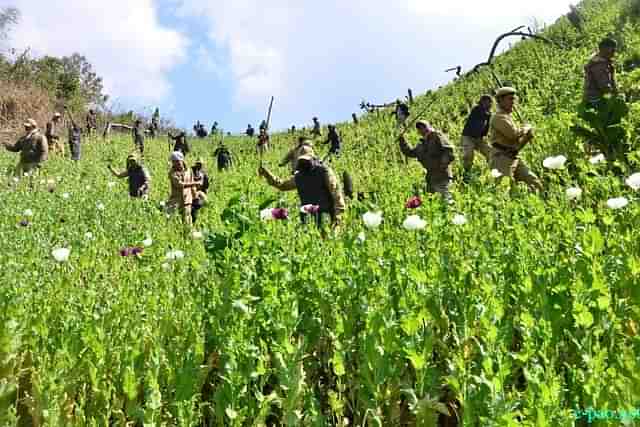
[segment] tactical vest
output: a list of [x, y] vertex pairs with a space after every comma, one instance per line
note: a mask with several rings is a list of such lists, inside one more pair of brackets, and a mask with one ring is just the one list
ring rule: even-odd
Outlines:
[[325, 166], [318, 162], [314, 162], [310, 171], [306, 172], [299, 172], [295, 174], [295, 180], [296, 186], [302, 205], [310, 204], [319, 206], [321, 212], [333, 213], [333, 204], [332, 197], [326, 184], [327, 174], [328, 172]]

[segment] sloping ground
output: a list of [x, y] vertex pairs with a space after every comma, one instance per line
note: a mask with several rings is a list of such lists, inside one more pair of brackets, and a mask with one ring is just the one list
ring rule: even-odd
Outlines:
[[[495, 182], [480, 159], [473, 183], [454, 187], [455, 204], [447, 209], [439, 199], [423, 195], [423, 206], [409, 211], [404, 202], [425, 179], [416, 162], [400, 162], [391, 117], [367, 115], [359, 126], [341, 125], [345, 155], [330, 162], [338, 173], [349, 170], [364, 201], [350, 201], [341, 234], [323, 237], [313, 228], [298, 225], [296, 194], [278, 194], [256, 175], [259, 160], [253, 152], [255, 140], [236, 138], [228, 140], [239, 161], [226, 174], [211, 170], [213, 189], [197, 226], [207, 237], [205, 242], [183, 232], [177, 218], [167, 218], [158, 206], [168, 196], [166, 140], [147, 141], [146, 163], [153, 176], [149, 203], [128, 200], [124, 181], [113, 184], [105, 165], [121, 166], [133, 146], [129, 138], [86, 142], [80, 164], [53, 157], [39, 178], [4, 182], [0, 196], [0, 240], [3, 244], [0, 284], [0, 422], [10, 425], [125, 425], [361, 425], [574, 426], [577, 409], [632, 411], [640, 407], [639, 357], [640, 247], [638, 194], [603, 163], [591, 164], [570, 129], [581, 94], [582, 66], [599, 39], [613, 31], [629, 46], [638, 46], [638, 25], [624, 23], [618, 1], [585, 2], [586, 32], [578, 35], [563, 19], [544, 34], [568, 44], [568, 51], [530, 41], [520, 43], [498, 60], [497, 73], [523, 91], [521, 112], [537, 129], [537, 138], [523, 155], [546, 182], [545, 198]], [[453, 82], [433, 95], [438, 99], [425, 115], [457, 142], [466, 112], [479, 95], [495, 88], [487, 72]], [[288, 169], [275, 166], [294, 139], [288, 135], [275, 135], [275, 150], [266, 155], [263, 163], [284, 177]], [[260, 222], [261, 207], [289, 207], [291, 220]], [[543, 170], [542, 159], [558, 153], [569, 157], [566, 170]], [[212, 141], [194, 141], [190, 161], [201, 155], [212, 166]], [[121, 257], [118, 250], [152, 238], [140, 257]], [[367, 230], [361, 216], [368, 211], [382, 211], [382, 226]], [[422, 231], [406, 231], [401, 223], [413, 213], [428, 223]], [[629, 115], [629, 137], [637, 148], [637, 105]], [[72, 250], [67, 262], [56, 263], [50, 253], [61, 246]], [[607, 208], [607, 199], [626, 196], [630, 204], [617, 210]], [[580, 200], [568, 200], [564, 191], [574, 185], [584, 190]], [[637, 412], [612, 412], [601, 416], [632, 419]], [[2, 152], [0, 168], [14, 164], [15, 156]], [[430, 96], [416, 99], [415, 112], [430, 101]], [[625, 174], [640, 170], [633, 155]], [[467, 224], [453, 223], [455, 214], [464, 214]], [[184, 251], [183, 259], [166, 256], [174, 250]]]
[[49, 120], [53, 110], [53, 104], [46, 92], [32, 85], [31, 86], [17, 85], [14, 83], [0, 80], [0, 128], [3, 132], [2, 136], [13, 139], [24, 132], [22, 125], [26, 119], [31, 118], [35, 119], [43, 130], [45, 123]]

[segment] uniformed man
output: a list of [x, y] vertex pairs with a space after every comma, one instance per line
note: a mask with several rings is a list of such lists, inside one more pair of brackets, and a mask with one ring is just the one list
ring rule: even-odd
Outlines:
[[325, 144], [330, 144], [330, 148], [329, 153], [331, 155], [339, 155], [341, 147], [341, 140], [340, 136], [337, 131], [335, 125], [328, 125], [328, 138]]
[[192, 179], [198, 183], [195, 188], [194, 198], [193, 198], [191, 214], [193, 225], [196, 222], [199, 210], [205, 205], [207, 198], [207, 194], [209, 187], [209, 177], [203, 167], [203, 160], [199, 158], [191, 169]]
[[449, 189], [452, 178], [451, 164], [455, 158], [453, 149], [445, 135], [440, 132], [435, 130], [430, 124], [423, 120], [416, 121], [416, 128], [421, 137], [421, 143], [414, 148], [410, 148], [402, 134], [399, 139], [400, 149], [403, 154], [408, 157], [417, 159], [427, 171], [426, 180], [426, 191], [429, 193], [440, 193], [448, 203], [452, 203], [452, 198]]
[[293, 173], [295, 173], [297, 165], [298, 160], [301, 156], [306, 155], [315, 156], [314, 149], [312, 144], [308, 137], [300, 136], [295, 147], [290, 150], [280, 163], [279, 165], [282, 166], [290, 165], [291, 171]]
[[491, 95], [483, 95], [480, 99], [479, 103], [474, 107], [468, 117], [463, 131], [461, 144], [463, 153], [463, 164], [465, 181], [468, 180], [468, 175], [471, 170], [473, 164], [475, 150], [484, 156], [488, 163], [491, 161], [491, 148], [484, 139], [488, 134], [491, 115], [491, 109], [493, 102]]
[[25, 133], [14, 145], [5, 145], [7, 150], [13, 152], [20, 152], [20, 159], [14, 171], [15, 176], [22, 177], [24, 173], [28, 173], [41, 167], [42, 163], [46, 161], [48, 157], [48, 145], [46, 137], [40, 132], [34, 119], [29, 119], [24, 123]]
[[584, 92], [583, 99], [585, 103], [595, 106], [597, 106], [603, 95], [608, 94], [615, 94], [617, 91], [614, 66], [612, 60], [615, 55], [617, 47], [617, 42], [610, 38], [604, 38], [599, 45], [599, 51], [591, 57], [590, 61], [584, 66]]
[[59, 134], [59, 130], [58, 126], [60, 125], [61, 113], [55, 112], [51, 120], [46, 125], [46, 130], [45, 135], [47, 139], [49, 146], [49, 152], [59, 153], [64, 155], [64, 147], [60, 141]]
[[87, 134], [91, 135], [91, 134], [97, 130], [97, 117], [96, 112], [92, 109], [91, 108], [86, 116], [86, 128]]
[[259, 126], [259, 130], [262, 131], [260, 130], [265, 130], [266, 132], [267, 128], [267, 125], [266, 120], [262, 120]]
[[187, 168], [184, 160], [184, 156], [182, 152], [176, 151], [171, 154], [170, 159], [172, 165], [169, 174], [170, 185], [171, 191], [169, 199], [166, 205], [169, 213], [179, 210], [181, 214], [184, 223], [187, 227], [191, 227], [192, 223], [192, 217], [191, 213], [193, 200], [198, 186], [202, 183], [194, 179], [192, 175], [191, 170]]
[[312, 136], [317, 136], [317, 137], [321, 136], [321, 129], [320, 124], [317, 117], [313, 117], [313, 127], [311, 133]]
[[218, 123], [219, 122], [215, 121], [214, 122], [211, 129], [210, 135], [213, 136], [217, 134], [218, 130]]
[[68, 142], [70, 150], [71, 158], [72, 160], [76, 161], [80, 160], [81, 152], [81, 147], [82, 131], [80, 127], [74, 120], [72, 114], [65, 107], [65, 111], [69, 117], [71, 124], [68, 131]]
[[132, 134], [134, 143], [140, 152], [141, 156], [144, 156], [144, 148], [145, 130], [140, 119], [136, 119], [134, 123], [134, 127], [132, 129]]
[[255, 133], [255, 131], [251, 124], [248, 124], [246, 132], [245, 132], [248, 137], [253, 137]]
[[527, 143], [533, 139], [533, 128], [527, 125], [520, 127], [513, 122], [512, 114], [516, 100], [516, 90], [511, 87], [503, 87], [496, 92], [497, 110], [490, 120], [490, 128], [489, 132], [491, 144], [493, 149], [491, 167], [502, 174], [500, 178], [507, 177], [524, 182], [534, 191], [539, 191], [543, 189], [542, 184], [536, 175], [532, 173], [524, 162], [518, 156], [520, 151]]
[[259, 172], [267, 181], [272, 186], [282, 191], [297, 190], [302, 206], [311, 206], [308, 212], [301, 212], [301, 219], [304, 224], [310, 216], [315, 217], [317, 226], [321, 227], [323, 220], [323, 215], [328, 214], [335, 229], [340, 224], [340, 220], [345, 208], [344, 194], [332, 169], [325, 165], [318, 159], [311, 155], [299, 156], [294, 175], [286, 180], [281, 180], [266, 169], [260, 165]]
[[225, 170], [229, 168], [232, 164], [232, 157], [230, 152], [226, 146], [221, 141], [218, 147], [213, 153], [217, 160], [217, 166], [219, 171]]
[[186, 156], [190, 152], [190, 148], [187, 141], [186, 133], [185, 131], [181, 131], [174, 136], [169, 131], [168, 136], [169, 138], [174, 141], [174, 145], [173, 150], [175, 152], [182, 152], [182, 154]]
[[129, 196], [135, 198], [147, 198], [150, 190], [150, 176], [148, 171], [140, 162], [135, 154], [131, 154], [127, 157], [126, 168], [124, 171], [118, 172], [110, 165], [108, 167], [112, 174], [118, 178], [128, 178]]

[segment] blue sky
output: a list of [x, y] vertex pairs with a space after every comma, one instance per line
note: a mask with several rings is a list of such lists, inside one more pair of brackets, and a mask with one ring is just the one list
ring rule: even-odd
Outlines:
[[492, 42], [498, 34], [519, 25], [531, 25], [534, 21], [550, 23], [568, 11], [569, 0], [488, 0], [482, 1], [452, 0], [437, 3], [427, 0], [321, 0], [237, 0], [232, 1], [205, 0], [65, 0], [64, 13], [70, 18], [67, 25], [58, 5], [40, 0], [0, 0], [0, 6], [17, 6], [22, 12], [22, 21], [12, 34], [11, 44], [19, 48], [30, 47], [35, 54], [67, 55], [76, 52], [86, 55], [102, 77], [115, 107], [148, 113], [155, 106], [179, 125], [189, 129], [196, 119], [210, 126], [214, 119], [226, 130], [239, 133], [250, 123], [256, 125], [265, 116], [270, 96], [275, 96], [272, 125], [274, 129], [308, 125], [315, 114], [324, 123], [348, 120], [363, 99], [376, 103], [388, 102], [405, 95], [410, 86], [416, 95], [444, 83], [454, 76], [442, 72], [447, 68], [460, 64], [466, 69], [485, 59]]

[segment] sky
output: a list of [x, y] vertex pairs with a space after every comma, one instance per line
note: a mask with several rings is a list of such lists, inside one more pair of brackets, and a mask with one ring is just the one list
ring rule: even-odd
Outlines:
[[530, 25], [534, 22], [550, 24], [569, 11], [570, 0], [449, 0], [445, 1], [421, 0], [152, 0], [0, 0], [0, 7], [15, 6], [21, 11], [21, 21], [11, 34], [10, 44], [19, 49], [30, 48], [34, 55], [69, 55], [75, 52], [85, 55], [102, 78], [113, 107], [148, 114], [156, 107], [179, 126], [189, 129], [197, 119], [209, 126], [216, 120], [225, 131], [239, 133], [250, 123], [255, 127], [266, 116], [270, 97], [275, 97], [271, 129], [309, 126], [314, 115], [324, 124], [349, 120], [352, 112], [360, 113], [359, 102], [386, 103], [405, 96], [409, 87], [417, 95], [452, 80], [453, 73], [444, 73], [445, 69], [459, 65], [466, 69], [485, 60], [496, 36], [520, 25]]

